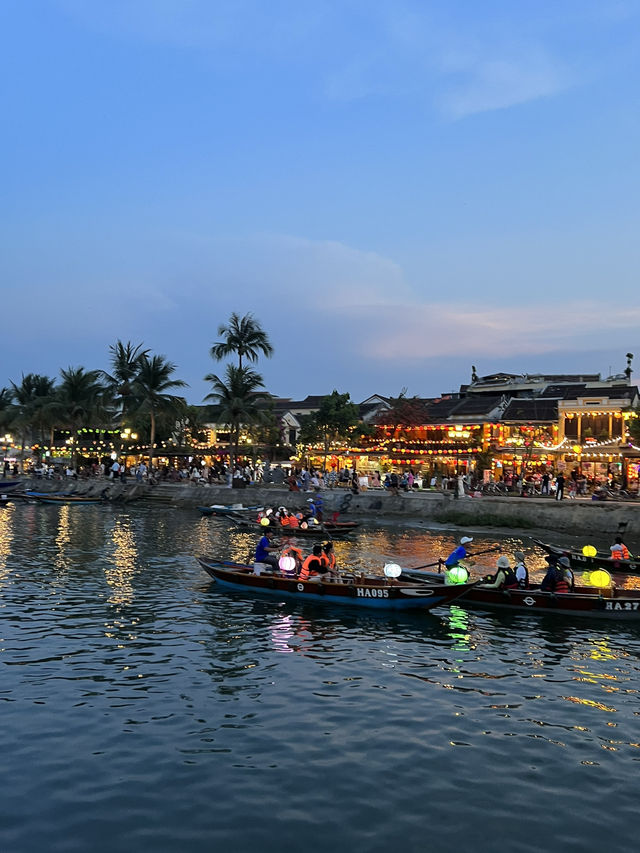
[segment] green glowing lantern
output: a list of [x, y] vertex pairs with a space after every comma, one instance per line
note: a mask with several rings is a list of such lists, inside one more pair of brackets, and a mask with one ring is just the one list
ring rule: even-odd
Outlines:
[[464, 566], [458, 565], [448, 570], [447, 575], [450, 584], [459, 584], [466, 583], [470, 574]]

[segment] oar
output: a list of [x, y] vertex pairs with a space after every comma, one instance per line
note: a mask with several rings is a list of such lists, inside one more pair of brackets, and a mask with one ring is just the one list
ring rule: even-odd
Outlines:
[[[441, 557], [439, 560], [430, 564], [421, 565], [421, 566], [413, 567], [409, 570], [414, 571], [434, 567], [439, 565], [445, 561]], [[494, 546], [492, 547], [466, 556], [473, 557], [501, 550], [501, 546]]]

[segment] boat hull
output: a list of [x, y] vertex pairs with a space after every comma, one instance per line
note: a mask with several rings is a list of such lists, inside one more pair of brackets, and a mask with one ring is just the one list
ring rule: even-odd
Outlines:
[[465, 589], [434, 584], [428, 585], [417, 583], [390, 583], [383, 579], [354, 579], [344, 583], [325, 581], [303, 581], [274, 574], [254, 574], [250, 566], [198, 557], [199, 564], [222, 588], [243, 592], [255, 593], [283, 600], [292, 600], [380, 610], [427, 610], [454, 600], [464, 594]]
[[599, 552], [593, 557], [586, 557], [581, 552], [533, 539], [536, 545], [551, 555], [557, 557], [564, 556], [568, 557], [572, 568], [587, 572], [599, 569], [605, 569], [610, 572], [634, 574], [640, 573], [640, 560], [636, 559], [622, 560], [613, 558], [605, 552]]
[[[599, 589], [595, 587], [576, 587], [576, 591], [569, 593], [557, 593], [544, 591], [535, 586], [528, 589], [497, 590], [484, 588], [478, 585], [474, 585], [456, 602], [464, 606], [518, 612], [530, 612], [567, 616], [582, 616], [620, 620], [640, 621], [640, 590], [610, 589]], [[405, 570], [402, 576], [410, 580], [422, 577], [429, 584], [440, 583], [444, 585], [443, 575], [409, 570]]]

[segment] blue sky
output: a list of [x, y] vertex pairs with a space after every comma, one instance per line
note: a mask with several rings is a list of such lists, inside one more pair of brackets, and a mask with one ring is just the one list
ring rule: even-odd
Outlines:
[[373, 393], [434, 395], [458, 387], [475, 363], [479, 372], [621, 372], [627, 351], [640, 353], [640, 305], [638, 295], [640, 212], [640, 2], [634, 0], [507, 1], [319, 0], [0, 0], [1, 203], [0, 266], [4, 323], [0, 387], [30, 371], [55, 375], [61, 366], [108, 367], [108, 346], [118, 338], [144, 344], [176, 362], [190, 402], [199, 403], [208, 389], [201, 377], [217, 368], [207, 353], [230, 312], [254, 312], [272, 339], [276, 355], [259, 363], [268, 391], [297, 398], [339, 389], [359, 401]]

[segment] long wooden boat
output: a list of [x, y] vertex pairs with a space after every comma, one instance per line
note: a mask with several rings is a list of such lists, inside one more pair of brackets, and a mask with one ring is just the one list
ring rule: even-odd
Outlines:
[[[295, 527], [283, 526], [276, 522], [272, 522], [271, 527], [278, 536], [310, 538], [316, 539], [329, 536], [333, 538], [348, 536], [353, 532], [354, 528], [350, 526], [346, 528], [338, 528], [323, 524], [311, 525], [305, 528], [301, 527]], [[263, 532], [264, 528], [260, 523], [256, 521], [229, 515], [227, 519], [239, 527], [257, 532]]]
[[533, 542], [550, 555], [557, 557], [565, 556], [569, 558], [572, 568], [584, 571], [590, 571], [602, 568], [610, 572], [629, 573], [640, 573], [640, 559], [632, 558], [628, 560], [613, 558], [610, 552], [597, 552], [596, 556], [588, 557], [578, 550], [543, 542], [533, 537]]
[[404, 582], [380, 577], [346, 576], [342, 582], [332, 581], [303, 581], [276, 573], [256, 575], [251, 566], [211, 558], [197, 557], [201, 566], [222, 588], [266, 595], [281, 599], [361, 607], [373, 609], [401, 610], [428, 609], [449, 603], [463, 596], [473, 584], [446, 586], [442, 584], [429, 584], [418, 582]]
[[46, 504], [65, 504], [69, 505], [90, 504], [97, 504], [105, 502], [104, 498], [99, 496], [95, 497], [76, 495], [68, 495], [52, 493], [47, 495], [30, 495], [36, 502]]
[[[530, 612], [568, 616], [586, 616], [590, 617], [640, 621], [640, 590], [611, 588], [605, 589], [594, 587], [578, 586], [570, 593], [558, 593], [543, 591], [536, 585], [531, 585], [529, 589], [515, 589], [503, 590], [489, 589], [473, 584], [458, 601], [464, 606], [519, 612]], [[400, 577], [410, 582], [421, 579], [430, 586], [440, 584], [444, 586], [444, 575], [405, 569]]]
[[202, 515], [231, 516], [242, 516], [248, 512], [255, 513], [263, 509], [263, 506], [251, 506], [245, 507], [241, 505], [211, 505], [209, 506], [198, 506], [197, 508]]
[[22, 481], [18, 480], [2, 480], [0, 483], [0, 492], [4, 493], [15, 490], [18, 486], [22, 484]]

